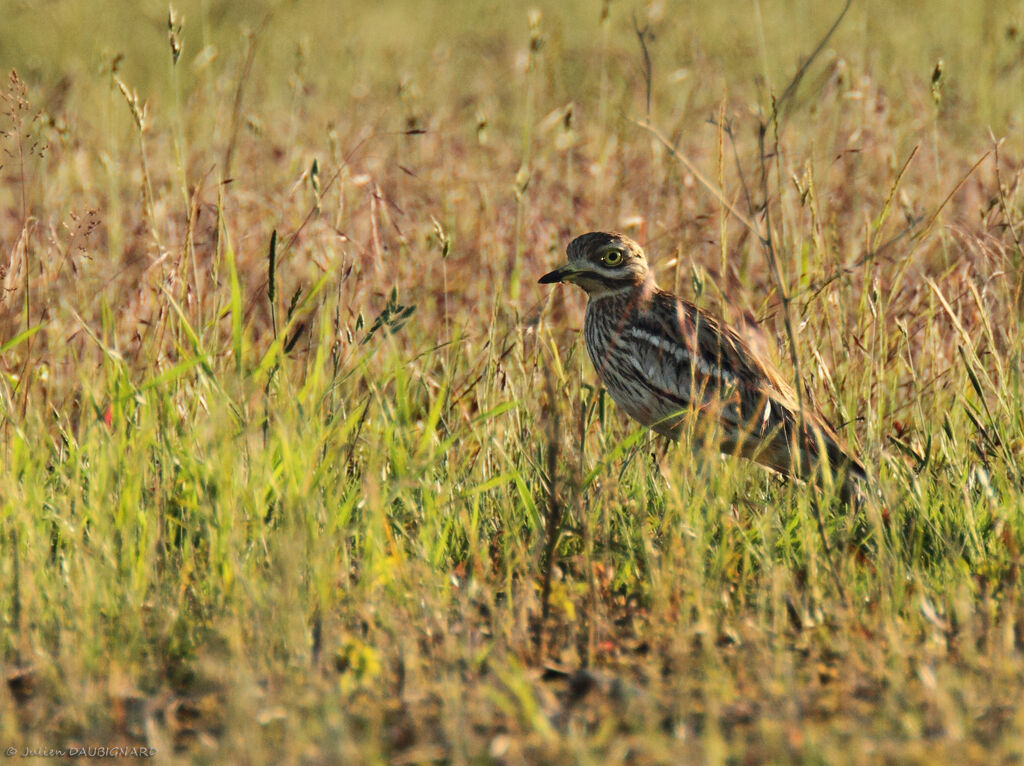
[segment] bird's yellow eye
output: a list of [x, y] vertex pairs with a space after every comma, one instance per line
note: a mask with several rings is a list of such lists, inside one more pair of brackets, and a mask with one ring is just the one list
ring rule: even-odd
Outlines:
[[614, 267], [620, 265], [623, 259], [623, 251], [616, 249], [610, 249], [603, 255], [602, 260], [606, 265]]

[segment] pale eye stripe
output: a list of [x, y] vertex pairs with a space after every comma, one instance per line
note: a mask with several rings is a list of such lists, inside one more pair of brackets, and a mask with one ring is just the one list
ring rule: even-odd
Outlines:
[[[680, 363], [690, 363], [691, 355], [689, 351], [682, 347], [637, 327], [630, 327], [629, 332], [632, 337], [649, 343], [657, 348], [670, 354]], [[709, 364], [703, 357], [698, 356], [693, 360], [700, 372], [706, 376], [713, 377], [730, 384], [736, 381], [735, 375], [714, 365]]]

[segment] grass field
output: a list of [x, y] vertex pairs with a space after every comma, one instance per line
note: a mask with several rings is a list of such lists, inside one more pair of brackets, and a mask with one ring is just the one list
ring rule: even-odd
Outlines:
[[[161, 3], [6, 1], [0, 33], [3, 102], [0, 171], [0, 745], [13, 763], [28, 751], [118, 746], [155, 749], [159, 762], [250, 763], [1018, 763], [1024, 760], [1024, 250], [1024, 2], [852, 2], [765, 0], [719, 3], [538, 2], [534, 9], [496, 2], [195, 2]], [[853, 514], [820, 492], [741, 461], [667, 445], [627, 419], [602, 392], [579, 337], [585, 296], [569, 287], [537, 285], [576, 233], [619, 228], [647, 245], [661, 284], [726, 317], [756, 316], [780, 365], [839, 429], [870, 469], [873, 498]]]

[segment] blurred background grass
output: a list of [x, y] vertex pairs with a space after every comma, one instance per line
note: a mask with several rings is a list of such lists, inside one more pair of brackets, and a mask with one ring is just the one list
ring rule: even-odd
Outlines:
[[[1022, 348], [1023, 3], [853, 3], [773, 125], [770, 110], [842, 10], [840, 3], [411, 3], [193, 3], [163, 4], [7, 1], [0, 31], [0, 63], [6, 74], [0, 183], [0, 514], [3, 671], [0, 736], [20, 748], [105, 743], [156, 747], [167, 760], [262, 762], [599, 760], [603, 762], [844, 761], [985, 761], [1021, 758], [1024, 616], [1018, 578], [1024, 530]], [[799, 358], [806, 388], [871, 466], [881, 497], [860, 515], [828, 514], [823, 544], [811, 492], [746, 465], [664, 449], [617, 414], [600, 393], [578, 337], [582, 296], [535, 286], [575, 233], [621, 227], [648, 245], [662, 284], [727, 315], [762, 319], [770, 352]], [[647, 81], [638, 28], [650, 55], [650, 121], [746, 215], [769, 214], [783, 276], [775, 282], [761, 246], [646, 129]], [[546, 512], [566, 509], [555, 562], [546, 558]], [[784, 348], [782, 293], [790, 297], [796, 349]]]
[[[514, 63], [527, 36], [526, 9], [495, 2], [426, 2], [341, 5], [329, 2], [255, 3], [194, 2], [175, 5], [188, 22], [185, 92], [205, 87], [207, 77], [232, 64], [241, 51], [240, 29], [268, 24], [265, 43], [254, 65], [254, 86], [267, 110], [293, 105], [293, 77], [299, 48], [312, 63], [303, 74], [324, 101], [319, 107], [325, 117], [361, 100], [364, 85], [393, 90], [403, 77], [423, 78], [423, 101], [428, 108], [466, 108], [471, 100], [504, 98], [515, 93]], [[717, 64], [717, 79], [700, 84], [708, 99], [717, 100], [726, 81], [731, 92], [747, 93], [757, 80], [778, 88], [789, 80], [801, 58], [809, 55], [842, 8], [842, 3], [777, 2], [681, 5], [666, 2], [635, 5], [572, 0], [566, 3], [538, 3], [551, 53], [548, 63], [555, 98], [572, 99], [596, 95], [601, 60], [602, 15], [609, 14], [608, 45], [621, 61], [614, 90], [638, 92], [623, 75], [638, 65], [631, 18], [656, 20], [659, 44], [652, 48], [663, 88], [673, 72], [711, 57]], [[973, 117], [1001, 134], [1012, 125], [1019, 105], [1024, 17], [1019, 3], [953, 2], [855, 3], [828, 46], [857, 72], [884, 73], [892, 89], [928, 79], [938, 58], [946, 61], [948, 86], [969, 104]], [[106, 93], [106, 81], [96, 76], [116, 53], [124, 54], [124, 76], [153, 99], [173, 100], [166, 49], [167, 7], [159, 3], [105, 2], [101, 7], [62, 2], [31, 3], [12, 0], [1, 36], [5, 66], [16, 68], [24, 79], [46, 86], [68, 76], [76, 85], [71, 103], [84, 120], [95, 120], [94, 106]]]

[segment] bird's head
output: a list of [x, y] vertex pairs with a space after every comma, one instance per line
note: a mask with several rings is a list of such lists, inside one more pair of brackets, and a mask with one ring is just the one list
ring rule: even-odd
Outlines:
[[567, 248], [568, 260], [566, 264], [541, 277], [539, 283], [571, 282], [578, 285], [593, 298], [641, 285], [652, 278], [644, 252], [640, 245], [630, 238], [622, 234], [601, 232], [592, 232], [580, 236], [571, 241]]

